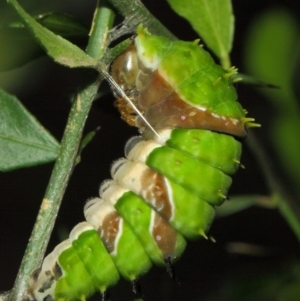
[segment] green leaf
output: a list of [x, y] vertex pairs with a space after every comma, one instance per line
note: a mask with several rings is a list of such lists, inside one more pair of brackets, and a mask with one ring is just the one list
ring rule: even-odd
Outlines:
[[34, 41], [32, 37], [26, 29], [22, 28], [17, 28], [8, 27], [0, 29], [0, 71], [4, 71], [12, 69], [20, 66], [36, 58], [41, 56], [44, 52], [38, 44]]
[[[44, 52], [34, 39], [22, 22], [19, 21], [10, 23], [4, 26], [0, 27], [0, 71], [9, 70], [20, 66], [28, 62], [45, 54]], [[81, 24], [77, 19], [62, 13], [48, 13], [44, 14], [40, 14], [34, 19], [48, 29], [76, 44], [82, 44], [88, 38], [88, 29]]]
[[27, 27], [31, 32], [36, 39], [39, 44], [44, 48], [49, 56], [54, 59], [54, 61], [60, 64], [65, 65], [69, 67], [97, 67], [97, 61], [88, 55], [78, 47], [47, 29], [41, 25], [33, 18], [23, 10], [16, 0], [7, 0], [12, 5]]
[[228, 55], [232, 47], [233, 34], [234, 30], [234, 17], [232, 11], [231, 0], [191, 0], [187, 1], [177, 0], [167, 0], [174, 11], [181, 16], [188, 20], [188, 21], [196, 32], [200, 35], [208, 47], [219, 57], [222, 62], [223, 67], [228, 68], [230, 64]]
[[253, 24], [245, 40], [245, 61], [248, 72], [260, 79], [271, 83], [280, 87], [280, 91], [266, 90], [261, 90], [271, 99], [273, 104], [281, 111], [283, 108], [288, 106], [294, 109], [294, 105], [296, 101], [291, 87], [293, 71], [296, 57], [295, 51], [298, 45], [298, 39], [300, 32], [298, 23], [289, 12], [282, 10], [276, 9], [268, 11], [264, 14], [258, 17]]
[[[32, 18], [43, 26], [56, 34], [60, 35], [64, 37], [70, 37], [74, 36], [79, 37], [88, 36], [89, 31], [87, 27], [86, 27], [78, 20], [72, 16], [68, 15], [64, 13], [56, 12], [49, 12], [47, 13], [40, 14], [36, 16], [32, 16]], [[10, 23], [5, 26], [0, 27], [2, 29], [9, 29], [7, 28], [16, 29], [26, 29], [23, 23], [19, 21]]]
[[45, 129], [26, 109], [19, 101], [17, 98], [0, 89], [0, 171], [7, 171], [23, 167], [27, 167], [49, 162], [55, 160], [59, 147], [59, 143]]

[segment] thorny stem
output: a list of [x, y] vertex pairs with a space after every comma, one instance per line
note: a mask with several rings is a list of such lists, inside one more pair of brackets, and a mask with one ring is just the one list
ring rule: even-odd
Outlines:
[[[93, 80], [90, 84], [80, 91], [75, 97], [69, 116], [58, 156], [43, 200], [26, 250], [16, 279], [14, 287], [8, 299], [10, 301], [22, 301], [27, 288], [29, 277], [33, 270], [41, 264], [55, 221], [67, 184], [74, 168], [82, 134], [86, 119], [99, 86], [101, 80], [98, 78]], [[87, 49], [87, 53], [95, 58], [100, 59], [104, 52], [104, 48], [107, 32], [111, 26], [115, 14], [106, 6], [100, 8], [99, 2], [94, 16], [93, 25]]]

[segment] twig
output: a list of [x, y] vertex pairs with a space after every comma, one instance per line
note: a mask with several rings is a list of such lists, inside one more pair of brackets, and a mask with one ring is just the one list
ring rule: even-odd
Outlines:
[[151, 31], [151, 33], [162, 36], [164, 36], [174, 41], [176, 38], [168, 29], [161, 24], [161, 22], [156, 19], [145, 7], [139, 0], [108, 0], [118, 11], [122, 15], [125, 17], [125, 23], [129, 28], [134, 29], [141, 23]]
[[[61, 144], [60, 151], [56, 162], [35, 224], [16, 279], [14, 287], [9, 297], [9, 301], [22, 301], [27, 287], [29, 278], [33, 270], [41, 264], [55, 221], [66, 187], [73, 170], [85, 122], [95, 96], [102, 78], [95, 79], [75, 96]], [[106, 5], [103, 9], [98, 5], [94, 18], [87, 53], [95, 58], [99, 58], [103, 55], [106, 38], [106, 34], [112, 23], [114, 13]]]

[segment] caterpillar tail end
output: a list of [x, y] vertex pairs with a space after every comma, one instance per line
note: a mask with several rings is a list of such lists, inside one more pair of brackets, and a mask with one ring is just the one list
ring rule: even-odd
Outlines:
[[256, 120], [253, 118], [247, 118], [245, 117], [241, 119], [244, 124], [247, 128], [257, 128], [262, 126], [258, 123], [253, 122]]
[[198, 234], [204, 238], [204, 239], [208, 240], [208, 238], [205, 233], [203, 229], [200, 229], [198, 232]]

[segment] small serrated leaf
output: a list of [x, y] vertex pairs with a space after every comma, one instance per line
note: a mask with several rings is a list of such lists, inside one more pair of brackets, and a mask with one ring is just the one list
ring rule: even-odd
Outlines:
[[[231, 2], [230, 0], [191, 0], [187, 1], [177, 0], [167, 0], [174, 11], [179, 15], [187, 19], [194, 29], [202, 38], [208, 47], [219, 57], [221, 61], [228, 61], [228, 55], [232, 47], [233, 34], [234, 30], [234, 19]], [[225, 66], [224, 62], [223, 66], [227, 68], [230, 66]]]
[[77, 67], [96, 67], [98, 62], [83, 51], [75, 45], [66, 40], [47, 29], [40, 24], [33, 18], [23, 10], [16, 0], [7, 0], [12, 5], [27, 27], [31, 32], [34, 36], [39, 44], [44, 48], [49, 56], [54, 59], [54, 61], [58, 63], [72, 68]]
[[[0, 51], [0, 71], [9, 70], [20, 66], [45, 54], [42, 48], [37, 43], [22, 22], [18, 21], [19, 22], [11, 22], [0, 27], [0, 42], [1, 46]], [[50, 13], [40, 14], [34, 17], [35, 20], [54, 33], [68, 39], [69, 41], [78, 45], [85, 43], [88, 36], [88, 29], [76, 19], [68, 15], [55, 12]]]
[[[70, 37], [74, 36], [79, 37], [88, 36], [89, 31], [87, 27], [86, 27], [77, 19], [67, 14], [58, 12], [49, 12], [40, 14], [31, 17], [46, 28], [58, 35], [65, 37]], [[0, 27], [0, 29], [18, 29], [22, 30], [25, 29], [25, 25], [20, 21], [12, 22]]]
[[38, 44], [37, 44], [29, 33], [27, 29], [23, 28], [15, 27], [9, 27], [3, 28], [3, 26], [0, 30], [0, 71], [4, 71], [12, 69], [21, 66], [34, 59], [39, 57], [45, 53]]
[[59, 143], [51, 135], [26, 109], [19, 101], [16, 97], [0, 89], [0, 171], [8, 171], [19, 168], [32, 166], [50, 162], [56, 159], [57, 154], [59, 147]]

